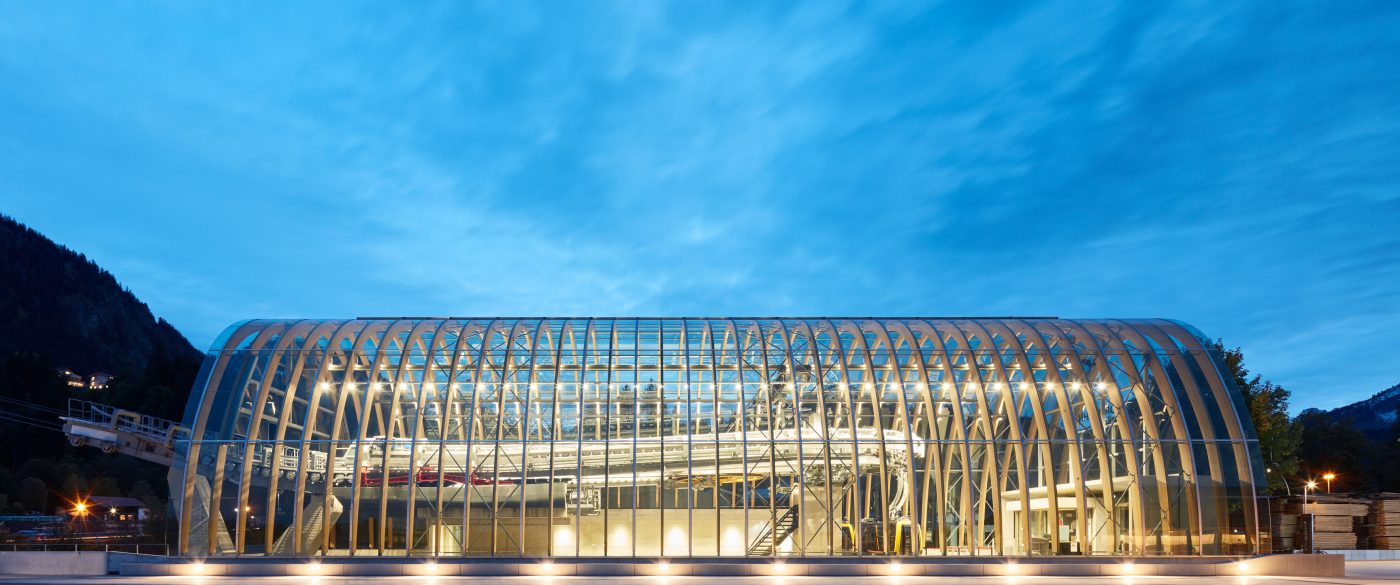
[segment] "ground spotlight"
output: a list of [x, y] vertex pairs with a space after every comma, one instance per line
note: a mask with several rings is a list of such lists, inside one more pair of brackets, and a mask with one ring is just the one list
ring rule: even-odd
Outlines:
[[202, 576], [206, 573], [206, 568], [202, 560], [194, 560], [187, 564], [187, 573], [191, 576]]
[[423, 562], [419, 570], [420, 576], [427, 577], [437, 577], [441, 575], [441, 568], [434, 559], [429, 559]]
[[1003, 569], [1005, 576], [1012, 577], [1017, 576], [1021, 574], [1021, 567], [1017, 561], [1011, 560], [1006, 563]]
[[782, 560], [775, 560], [770, 566], [770, 575], [775, 576], [783, 576], [787, 574], [787, 568], [785, 564]]
[[886, 566], [886, 576], [899, 576], [903, 574], [904, 568], [902, 564], [898, 561], [889, 561]]

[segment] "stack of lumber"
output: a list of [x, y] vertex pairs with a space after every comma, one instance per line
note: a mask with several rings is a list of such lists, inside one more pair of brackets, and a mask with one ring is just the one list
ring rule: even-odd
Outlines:
[[1298, 525], [1298, 514], [1281, 511], [1277, 511], [1272, 514], [1270, 530], [1270, 535], [1272, 542], [1272, 549], [1279, 552], [1295, 550], [1301, 542], [1295, 538]]
[[[1285, 513], [1314, 515], [1314, 526], [1315, 548], [1327, 550], [1342, 549], [1356, 549], [1358, 544], [1358, 530], [1362, 519], [1367, 517], [1370, 511], [1370, 501], [1366, 499], [1354, 499], [1346, 496], [1324, 495], [1310, 496], [1306, 506], [1299, 500], [1290, 501], [1285, 507]], [[1295, 535], [1295, 542], [1306, 544], [1306, 521], [1301, 521], [1296, 524], [1299, 534]]]
[[1366, 548], [1378, 550], [1400, 550], [1400, 494], [1392, 493], [1383, 493], [1376, 496], [1371, 505], [1368, 513], [1364, 522], [1366, 537]]

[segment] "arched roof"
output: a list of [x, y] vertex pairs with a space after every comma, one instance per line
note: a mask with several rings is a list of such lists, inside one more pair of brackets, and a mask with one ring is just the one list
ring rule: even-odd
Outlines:
[[[612, 416], [628, 419], [591, 438], [638, 440], [645, 416], [658, 442], [680, 434], [776, 445], [815, 443], [852, 458], [852, 468], [906, 469], [911, 493], [939, 499], [915, 504], [882, 491], [881, 501], [915, 515], [944, 508], [943, 497], [971, 498], [971, 488], [955, 479], [986, 471], [988, 515], [1047, 501], [1052, 515], [1065, 497], [1077, 501], [1079, 534], [1089, 532], [1087, 500], [1110, 502], [1123, 493], [1133, 511], [1132, 550], [1144, 550], [1145, 539], [1172, 531], [1175, 523], [1198, 539], [1211, 535], [1218, 551], [1227, 532], [1256, 528], [1253, 489], [1263, 483], [1254, 433], [1243, 398], [1226, 373], [1219, 349], [1196, 329], [1177, 321], [1158, 319], [963, 318], [650, 318], [550, 317], [546, 318], [366, 318], [346, 320], [253, 320], [233, 324], [211, 348], [187, 408], [186, 422], [197, 439], [177, 469], [188, 474], [184, 507], [190, 509], [196, 473], [233, 483], [247, 502], [250, 485], [271, 494], [283, 489], [275, 472], [263, 481], [254, 476], [255, 444], [271, 453], [301, 453], [287, 476], [298, 492], [336, 467], [335, 451], [347, 444], [401, 440], [436, 445], [548, 442]], [[633, 409], [586, 415], [583, 387], [626, 388]], [[980, 504], [967, 499], [956, 528], [936, 525], [941, 543], [982, 534]], [[556, 457], [571, 457], [583, 475], [581, 436], [578, 451], [548, 449], [548, 469]], [[720, 428], [722, 385], [729, 388], [728, 428]], [[714, 400], [708, 428], [700, 425], [707, 408], [692, 390]], [[222, 445], [220, 455], [199, 451], [201, 442]], [[308, 452], [332, 460], [308, 466]], [[1248, 521], [1231, 519], [1230, 510], [1243, 508]], [[839, 481], [829, 465], [823, 483]], [[1028, 522], [1017, 540], [1031, 542]], [[985, 470], [967, 461], [984, 456]], [[905, 465], [917, 456], [925, 470]], [[973, 453], [978, 446], [996, 457]], [[356, 495], [351, 515], [360, 514]]]
[[[386, 351], [400, 352], [406, 357], [451, 351], [475, 338], [500, 340], [512, 336], [537, 340], [531, 350], [542, 354], [590, 351], [582, 343], [567, 344], [567, 333], [586, 328], [596, 341], [599, 330], [619, 338], [607, 341], [635, 346], [639, 353], [668, 351], [660, 333], [703, 330], [716, 338], [767, 339], [772, 348], [810, 338], [817, 344], [844, 340], [848, 348], [888, 346], [926, 360], [945, 354], [950, 361], [971, 359], [982, 367], [984, 382], [1013, 381], [1012, 371], [1025, 366], [1052, 378], [1111, 386], [1117, 392], [1133, 389], [1140, 404], [1151, 404], [1154, 411], [1166, 407], [1185, 414], [1183, 430], [1160, 426], [1163, 438], [1252, 440], [1253, 431], [1242, 396], [1223, 372], [1223, 361], [1210, 340], [1193, 327], [1178, 321], [1158, 319], [962, 318], [623, 318], [565, 317], [561, 318], [383, 318], [343, 320], [251, 320], [234, 323], [216, 341], [187, 407], [186, 422], [211, 438], [227, 438], [232, 429], [211, 428], [208, 421], [217, 406], [233, 397], [228, 360], [235, 355], [355, 354], [360, 357]], [[397, 373], [383, 369], [378, 373], [387, 381]], [[928, 371], [929, 380], [937, 381], [944, 372]], [[315, 375], [302, 364], [298, 375]], [[1137, 424], [1147, 424], [1138, 412]], [[592, 358], [603, 356], [594, 348]], [[1044, 367], [1053, 361], [1059, 368]]]

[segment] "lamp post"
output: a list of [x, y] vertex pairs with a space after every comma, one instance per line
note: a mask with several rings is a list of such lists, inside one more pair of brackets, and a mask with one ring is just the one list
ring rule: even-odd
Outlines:
[[[1309, 541], [1308, 539], [1309, 548], [1308, 553], [1314, 553], [1317, 549], [1315, 541], [1315, 513], [1308, 513]], [[1305, 514], [1307, 511], [1308, 493], [1317, 487], [1317, 481], [1308, 481], [1305, 485], [1303, 501], [1303, 507]]]
[[1322, 478], [1326, 481], [1327, 487], [1327, 493], [1330, 494], [1331, 492], [1331, 484], [1332, 480], [1336, 478], [1336, 474], [1329, 472], [1323, 475]]
[[86, 533], [87, 529], [86, 519], [88, 514], [87, 505], [85, 501], [78, 501], [73, 507], [73, 513], [77, 516], [82, 532]]

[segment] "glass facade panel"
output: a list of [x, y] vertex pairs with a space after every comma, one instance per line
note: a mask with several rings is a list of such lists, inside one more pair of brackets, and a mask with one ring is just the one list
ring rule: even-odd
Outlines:
[[1220, 374], [1221, 358], [1193, 328], [1173, 321], [1018, 319], [577, 319], [252, 320], [231, 326], [209, 353], [185, 417], [196, 439], [180, 445], [171, 484], [179, 499], [181, 552], [194, 556], [732, 557], [1247, 554], [1257, 550], [1257, 445], [1239, 394]]

